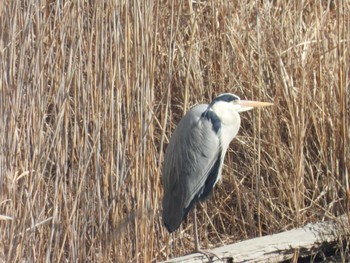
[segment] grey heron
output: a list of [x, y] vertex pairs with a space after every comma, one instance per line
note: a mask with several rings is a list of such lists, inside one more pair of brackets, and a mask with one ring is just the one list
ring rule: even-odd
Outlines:
[[[251, 110], [255, 107], [262, 107], [272, 105], [272, 103], [264, 102], [241, 100], [238, 96], [228, 93], [224, 93], [215, 98], [209, 105], [205, 104], [198, 105], [189, 110], [179, 123], [173, 133], [165, 153], [162, 175], [162, 183], [164, 188], [163, 207], [162, 217], [165, 226], [170, 233], [177, 229], [190, 211], [195, 207], [197, 202], [206, 199], [220, 178], [225, 155], [230, 143], [238, 133], [240, 126], [240, 112]], [[196, 221], [196, 213], [194, 209], [194, 219], [195, 247], [196, 251], [200, 251]]]

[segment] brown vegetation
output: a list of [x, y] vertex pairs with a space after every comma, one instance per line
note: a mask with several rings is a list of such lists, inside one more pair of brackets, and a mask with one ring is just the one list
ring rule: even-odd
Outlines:
[[203, 246], [207, 248], [284, 230], [348, 212], [348, 175], [350, 155], [349, 142], [350, 10], [349, 1], [141, 1], [89, 0], [73, 1], [1, 0], [0, 6], [0, 262], [151, 262], [190, 252], [194, 248], [191, 217], [173, 237], [167, 233], [160, 218], [162, 190], [160, 182], [163, 153], [173, 129], [186, 110], [196, 103], [206, 103], [222, 92], [234, 93], [245, 99], [256, 99], [275, 102], [275, 107], [242, 114], [242, 127], [226, 156], [222, 181], [199, 212], [200, 236]]

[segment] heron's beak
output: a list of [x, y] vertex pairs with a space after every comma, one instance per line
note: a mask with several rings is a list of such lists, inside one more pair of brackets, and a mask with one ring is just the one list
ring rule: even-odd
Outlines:
[[264, 107], [268, 106], [272, 106], [273, 104], [274, 103], [264, 102], [255, 101], [243, 100], [239, 100], [238, 103], [241, 107], [238, 111], [239, 112], [248, 111], [254, 108]]

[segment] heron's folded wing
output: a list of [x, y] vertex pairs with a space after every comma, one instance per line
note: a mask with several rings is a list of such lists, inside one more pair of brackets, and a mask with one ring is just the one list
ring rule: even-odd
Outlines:
[[[163, 218], [166, 224], [176, 229], [191, 208], [195, 201], [208, 194], [211, 189], [214, 185], [217, 179], [219, 166], [222, 159], [219, 138], [218, 134], [214, 131], [213, 126], [210, 120], [200, 117], [207, 106], [203, 105], [199, 105], [191, 110], [179, 123], [172, 136], [166, 152], [163, 171], [163, 183], [165, 191], [163, 201]], [[216, 167], [218, 171], [214, 171]]]
[[213, 187], [217, 180], [218, 172], [222, 158], [219, 137], [213, 129], [210, 121], [206, 119], [201, 119], [190, 131], [186, 136], [187, 142], [182, 150], [181, 148], [182, 153], [185, 158], [182, 158], [181, 170], [184, 178], [182, 187], [186, 189], [186, 195], [185, 206], [188, 207], [193, 200], [200, 199], [206, 197]]

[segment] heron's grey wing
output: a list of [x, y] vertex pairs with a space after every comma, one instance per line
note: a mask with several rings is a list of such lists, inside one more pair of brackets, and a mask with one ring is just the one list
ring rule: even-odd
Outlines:
[[212, 122], [205, 118], [201, 118], [202, 113], [207, 109], [208, 105], [198, 105], [190, 110], [179, 123], [172, 136], [166, 151], [163, 168], [163, 183], [164, 187], [163, 210], [163, 219], [165, 224], [170, 232], [176, 230], [193, 205], [196, 200], [206, 197], [216, 182], [222, 157], [221, 152], [219, 138], [216, 132], [214, 131]]

